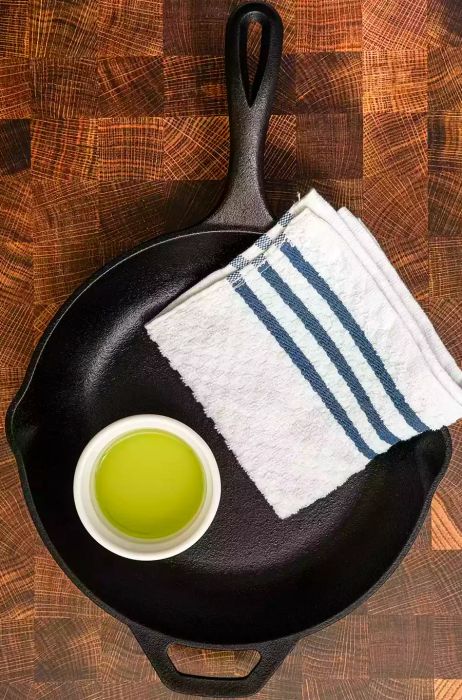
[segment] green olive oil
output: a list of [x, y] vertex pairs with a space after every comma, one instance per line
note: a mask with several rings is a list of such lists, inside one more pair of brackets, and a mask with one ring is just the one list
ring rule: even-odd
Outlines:
[[177, 533], [190, 523], [201, 507], [205, 494], [205, 478], [202, 464], [193, 449], [177, 436], [160, 430], [144, 429], [127, 434], [112, 443], [102, 455], [95, 470], [94, 493], [101, 512], [113, 527], [126, 535], [143, 539], [160, 539]]

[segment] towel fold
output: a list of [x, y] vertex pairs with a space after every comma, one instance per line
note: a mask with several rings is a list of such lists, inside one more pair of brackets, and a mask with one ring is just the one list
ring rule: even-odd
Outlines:
[[453, 423], [462, 416], [462, 373], [418, 303], [412, 296], [365, 225], [344, 207], [337, 212], [314, 190], [310, 191], [267, 233], [224, 268], [213, 273], [175, 300], [146, 326], [149, 335], [190, 388], [247, 473], [281, 519], [289, 516], [330, 493], [396, 442]]

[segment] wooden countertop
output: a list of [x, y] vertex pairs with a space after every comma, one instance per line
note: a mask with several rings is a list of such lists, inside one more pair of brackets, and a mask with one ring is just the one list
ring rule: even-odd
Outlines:
[[[2, 0], [0, 14], [0, 278], [1, 291], [0, 398], [3, 413], [25, 372], [32, 349], [53, 313], [79, 283], [111, 257], [161, 232], [185, 226], [204, 215], [219, 194], [226, 171], [228, 140], [223, 73], [223, 32], [231, 0]], [[266, 153], [267, 193], [277, 214], [311, 184], [336, 204], [346, 204], [373, 229], [392, 262], [431, 317], [454, 356], [462, 363], [462, 3], [452, 0], [276, 0], [285, 24], [284, 60]], [[402, 566], [368, 602], [347, 618], [301, 642], [257, 698], [267, 700], [462, 700], [462, 428], [461, 424], [452, 430], [456, 448], [449, 471], [434, 499], [430, 518]], [[25, 507], [14, 462], [3, 440], [0, 465], [0, 697], [57, 700], [182, 699], [163, 687], [127, 629], [94, 606], [66, 579], [39, 540]], [[247, 663], [241, 654], [176, 651], [184, 670], [239, 672]]]

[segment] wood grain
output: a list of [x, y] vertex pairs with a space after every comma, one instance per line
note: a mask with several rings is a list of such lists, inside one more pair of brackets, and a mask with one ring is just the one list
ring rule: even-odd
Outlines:
[[28, 59], [8, 58], [0, 58], [0, 119], [4, 120], [12, 118], [26, 118], [31, 116], [31, 95], [30, 64]]
[[330, 113], [341, 112], [361, 112], [362, 106], [362, 54], [358, 52], [332, 52], [318, 52], [302, 54], [296, 57], [296, 96], [297, 112], [301, 113], [320, 112]]
[[97, 78], [97, 62], [92, 59], [46, 58], [31, 60], [32, 80], [32, 112], [34, 117], [62, 119], [97, 116], [98, 83]]
[[[221, 194], [227, 166], [228, 140], [224, 78], [223, 42], [226, 17], [238, 0], [0, 0], [0, 412], [4, 413], [25, 372], [32, 349], [61, 303], [87, 276], [112, 257], [153, 236], [190, 225], [205, 216]], [[457, 361], [462, 365], [462, 5], [459, 0], [275, 0], [285, 24], [284, 55], [265, 157], [266, 190], [277, 215], [312, 184], [336, 206], [346, 205], [367, 222], [406, 283], [425, 308]], [[452, 427], [455, 455], [433, 502], [432, 512], [404, 562], [367, 602], [345, 619], [303, 640], [283, 664], [256, 700], [462, 700], [462, 424]], [[164, 687], [129, 631], [83, 596], [59, 569], [37, 536], [22, 496], [16, 467], [0, 428], [0, 699], [5, 700], [182, 700]], [[171, 655], [184, 672], [237, 675], [251, 668], [257, 656], [237, 651], [218, 654], [177, 646]]]
[[161, 57], [141, 56], [130, 56], [128, 57], [115, 57], [99, 60], [98, 65], [99, 89], [98, 94], [99, 98], [97, 102], [99, 108], [98, 112], [101, 117], [113, 117], [154, 116], [162, 112], [164, 91], [163, 86], [163, 63]]
[[427, 66], [427, 51], [423, 49], [416, 50], [386, 51], [364, 51], [364, 113], [376, 113], [392, 112], [416, 114], [427, 112], [427, 94], [426, 85], [428, 77]]
[[462, 108], [462, 82], [460, 79], [462, 72], [462, 53], [459, 49], [452, 47], [444, 47], [428, 51], [428, 91], [429, 107], [432, 113], [443, 112], [460, 112]]

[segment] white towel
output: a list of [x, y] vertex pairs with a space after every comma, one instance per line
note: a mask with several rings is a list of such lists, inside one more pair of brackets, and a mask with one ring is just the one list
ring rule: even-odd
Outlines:
[[213, 273], [166, 307], [146, 328], [150, 336], [190, 388], [247, 473], [281, 519], [289, 516], [330, 493], [396, 442], [452, 423], [462, 417], [462, 374], [420, 306], [416, 302], [365, 225], [344, 207], [337, 212], [313, 189], [266, 234], [224, 268]]

